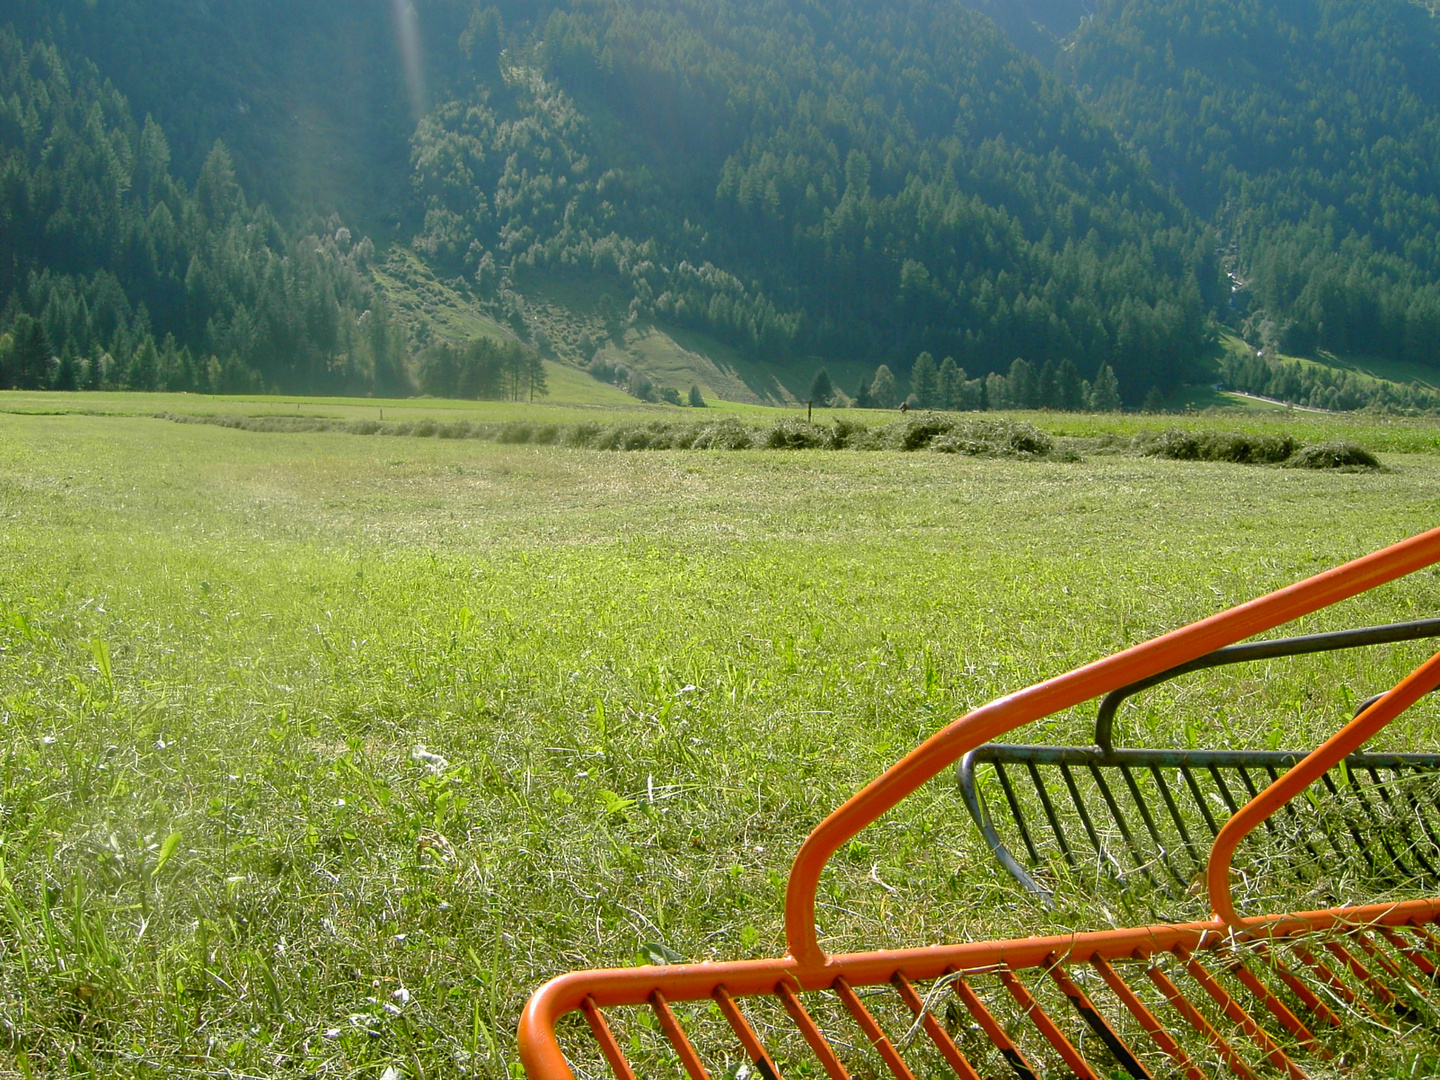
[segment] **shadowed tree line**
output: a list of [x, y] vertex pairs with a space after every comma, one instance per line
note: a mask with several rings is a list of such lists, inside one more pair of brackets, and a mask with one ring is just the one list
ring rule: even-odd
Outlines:
[[476, 338], [463, 345], [441, 342], [430, 346], [422, 356], [416, 378], [423, 393], [438, 397], [469, 399], [533, 400], [548, 393], [547, 379], [542, 359], [535, 351], [515, 342], [499, 342], [489, 338]]
[[1122, 404], [1117, 377], [1109, 364], [1101, 364], [1093, 381], [1082, 379], [1068, 357], [1057, 362], [1046, 360], [1039, 368], [1021, 357], [1013, 360], [1007, 373], [994, 372], [973, 379], [948, 355], [938, 365], [928, 351], [917, 357], [911, 368], [908, 394], [902, 397], [900, 384], [888, 365], [880, 365], [873, 374], [862, 378], [853, 396], [837, 390], [824, 367], [817, 372], [810, 386], [809, 399], [814, 405], [888, 409], [904, 403], [908, 408], [959, 411], [1018, 409], [1109, 412], [1119, 410]]
[[1258, 355], [1242, 356], [1226, 355], [1220, 371], [1225, 385], [1232, 389], [1289, 403], [1332, 411], [1345, 411], [1361, 409], [1408, 414], [1440, 414], [1440, 392], [1431, 387], [1391, 382], [1321, 365], [1292, 360], [1281, 360]]

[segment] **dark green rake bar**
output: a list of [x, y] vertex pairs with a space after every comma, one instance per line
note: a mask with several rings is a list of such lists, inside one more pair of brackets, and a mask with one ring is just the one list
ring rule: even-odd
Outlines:
[[[997, 861], [1028, 891], [1051, 904], [1054, 892], [1037, 878], [1051, 858], [1062, 860], [1070, 873], [1129, 886], [1142, 883], [1178, 902], [1204, 872], [1211, 843], [1229, 816], [1310, 751], [1118, 748], [1113, 745], [1113, 725], [1120, 704], [1138, 693], [1192, 672], [1240, 663], [1440, 637], [1440, 618], [1228, 646], [1108, 694], [1098, 707], [1094, 746], [1063, 746], [990, 743], [967, 754], [956, 769], [961, 793], [968, 810]], [[1278, 839], [1287, 827], [1314, 867], [1359, 864], [1375, 878], [1392, 882], [1440, 882], [1440, 799], [1429, 780], [1440, 781], [1440, 753], [1356, 753], [1313, 788], [1326, 810], [1310, 815], [1293, 806], [1266, 827]], [[1006, 842], [977, 781], [977, 767], [988, 763], [1004, 799]], [[1015, 856], [1016, 849], [1028, 859], [1028, 868]]]

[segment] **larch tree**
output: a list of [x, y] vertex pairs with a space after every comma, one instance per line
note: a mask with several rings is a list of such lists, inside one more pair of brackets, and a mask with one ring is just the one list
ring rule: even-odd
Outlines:
[[822, 367], [815, 375], [810, 386], [808, 400], [819, 406], [829, 406], [834, 399], [834, 387], [826, 369]]
[[1088, 405], [1090, 410], [1098, 412], [1115, 412], [1120, 410], [1121, 404], [1118, 381], [1112, 368], [1108, 363], [1102, 363], [1091, 386]]
[[894, 374], [887, 365], [882, 364], [878, 367], [870, 386], [870, 395], [873, 407], [885, 409], [896, 407], [897, 384]]
[[927, 351], [922, 351], [917, 357], [912, 368], [910, 380], [911, 388], [919, 406], [923, 408], [933, 408], [942, 404], [939, 392], [939, 376], [937, 366], [931, 354]]

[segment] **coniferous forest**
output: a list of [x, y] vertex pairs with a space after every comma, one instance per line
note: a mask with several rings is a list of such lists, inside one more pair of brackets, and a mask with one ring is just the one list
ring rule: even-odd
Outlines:
[[[15, 0], [0, 40], [0, 372], [8, 385], [399, 394], [465, 385], [514, 393], [518, 377], [460, 376], [468, 343], [423, 341], [390, 311], [373, 271], [402, 248], [504, 322], [537, 283], [562, 280], [608, 298], [616, 321], [691, 329], [772, 364], [810, 371], [829, 361], [886, 368], [900, 396], [951, 407], [1140, 402], [1184, 382], [1246, 373], [1203, 374], [1220, 329], [1299, 356], [1321, 349], [1440, 368], [1440, 31], [1429, 9], [1403, 0], [1107, 0], [1089, 17], [1047, 26], [1004, 3], [819, 0], [416, 0], [415, 5], [353, 2]], [[540, 370], [518, 354], [472, 370]]]

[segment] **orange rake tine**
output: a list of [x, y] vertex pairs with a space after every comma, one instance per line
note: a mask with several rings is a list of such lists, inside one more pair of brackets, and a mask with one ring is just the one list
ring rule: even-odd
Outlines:
[[[1403, 993], [1395, 994], [1394, 1010], [1411, 1022], [1424, 1023], [1433, 1028], [1435, 1024], [1433, 1018], [1427, 1023], [1425, 1017], [1427, 1011], [1432, 1018], [1440, 1014], [1436, 1002], [1428, 992], [1408, 976], [1406, 972], [1363, 932], [1357, 931], [1352, 937], [1364, 953], [1371, 958], [1380, 970], [1400, 984]], [[1379, 982], [1383, 982], [1378, 975], [1371, 974]]]
[[1357, 957], [1337, 941], [1330, 940], [1323, 943], [1325, 948], [1349, 969], [1353, 976], [1370, 989], [1381, 1002], [1403, 1019], [1410, 1020], [1416, 1019], [1415, 1010], [1363, 964]]
[[1271, 950], [1262, 943], [1257, 943], [1254, 947], [1256, 953], [1285, 985], [1310, 1011], [1324, 1023], [1333, 1028], [1343, 1028], [1343, 1022], [1335, 1012], [1311, 990], [1300, 977]]
[[933, 1014], [924, 1008], [924, 1003], [912, 985], [903, 974], [897, 972], [891, 980], [902, 1000], [917, 1018], [923, 1012], [923, 1026], [935, 1045], [961, 1080], [981, 1080], [980, 1076]]
[[1302, 943], [1291, 943], [1291, 950], [1306, 966], [1310, 967], [1326, 986], [1349, 1007], [1364, 1012], [1375, 1023], [1388, 1029], [1392, 1026], [1370, 1005], [1341, 980], [1328, 965], [1318, 958]]
[[985, 1034], [1002, 1054], [1020, 1080], [1038, 1080], [1038, 1074], [978, 996], [961, 975], [956, 974], [952, 986], [955, 992]]
[[1106, 1046], [1112, 1055], [1135, 1080], [1151, 1080], [1152, 1074], [1138, 1059], [1116, 1032], [1080, 986], [1073, 981], [1057, 960], [1051, 959], [1048, 969], [1049, 975], [1074, 1006], [1091, 1029]]
[[1063, 1034], [1051, 1018], [1035, 1000], [1028, 989], [1009, 966], [1001, 966], [998, 971], [999, 978], [1020, 1007], [1060, 1055], [1079, 1080], [1101, 1080], [1090, 1065]]
[[1378, 932], [1403, 956], [1433, 982], [1440, 978], [1440, 970], [1431, 959], [1418, 949], [1393, 927], [1378, 927]]
[[1431, 977], [1433, 982], [1440, 983], [1440, 942], [1424, 927], [1415, 923], [1411, 923], [1395, 930], [1397, 934], [1401, 928], [1406, 931], [1418, 941], [1423, 948], [1413, 948], [1414, 954], [1409, 958], [1423, 969], [1422, 961], [1431, 965], [1436, 970]]
[[1353, 935], [1354, 939], [1365, 953], [1372, 958], [1379, 967], [1413, 993], [1418, 999], [1422, 1000], [1433, 1009], [1435, 1005], [1423, 988], [1415, 983], [1398, 964], [1387, 955], [1364, 932], [1358, 932]]
[[780, 1074], [769, 1054], [725, 987], [721, 985], [714, 990], [714, 998], [756, 1068], [765, 1080], [781, 1080]]
[[850, 1080], [848, 1073], [788, 982], [782, 981], [776, 986], [776, 995], [832, 1080]]
[[587, 997], [581, 1006], [581, 1010], [604, 1056], [618, 1080], [637, 1080], [634, 1072], [615, 1038], [603, 1014], [595, 1003], [593, 997]]
[[1178, 945], [1173, 951], [1184, 964], [1187, 971], [1215, 1002], [1230, 1021], [1238, 1026], [1261, 1050], [1272, 1065], [1285, 1072], [1294, 1080], [1307, 1080], [1307, 1074], [1296, 1065], [1254, 1019], [1218, 982], [1196, 958]]
[[1296, 1040], [1317, 1056], [1327, 1059], [1333, 1057], [1333, 1053], [1316, 1039], [1314, 1035], [1284, 1003], [1249, 970], [1240, 959], [1236, 958], [1227, 964], [1227, 970], [1258, 999], [1264, 1004], [1267, 1009]]
[[1113, 992], [1156, 1043], [1172, 1060], [1188, 1080], [1209, 1080], [1206, 1076], [1123, 979], [1105, 959], [1097, 956], [1091, 959], [1091, 963]]
[[844, 977], [840, 976], [835, 981], [832, 987], [866, 1037], [898, 1080], [916, 1080], [907, 1064], [869, 1012]]
[[708, 1073], [662, 992], [657, 989], [650, 996], [651, 1005], [663, 1032], [674, 1048], [691, 1080], [709, 1080]]
[[1255, 1074], [1240, 1056], [1189, 1000], [1163, 970], [1152, 964], [1145, 973], [1195, 1031], [1201, 1034], [1222, 1057], [1231, 1071], [1244, 1080], [1256, 1080]]
[[1416, 923], [1407, 924], [1404, 928], [1421, 941], [1432, 956], [1440, 957], [1440, 942], [1423, 926]]

